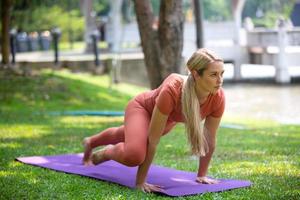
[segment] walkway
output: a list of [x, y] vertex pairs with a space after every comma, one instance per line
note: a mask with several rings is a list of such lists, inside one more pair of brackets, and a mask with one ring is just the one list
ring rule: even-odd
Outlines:
[[[271, 65], [261, 65], [247, 64], [243, 64], [241, 69], [242, 79], [272, 78], [275, 76], [275, 67]], [[42, 62], [47, 62], [51, 63], [54, 62], [54, 51], [38, 51], [34, 52], [18, 53], [16, 56], [16, 60], [19, 62], [37, 63]], [[75, 50], [71, 51], [64, 51], [60, 52], [59, 61], [70, 61], [74, 62], [79, 61], [87, 61], [94, 62], [95, 57], [92, 53], [88, 54], [81, 50]], [[128, 59], [126, 60], [135, 59], [143, 59], [143, 54], [139, 48], [131, 49], [124, 51], [118, 55], [118, 59]], [[233, 78], [233, 64], [225, 64], [225, 79], [229, 80]], [[289, 66], [289, 72], [293, 78], [300, 77], [300, 66]], [[103, 60], [114, 57], [114, 54], [108, 53], [100, 52], [100, 59]]]

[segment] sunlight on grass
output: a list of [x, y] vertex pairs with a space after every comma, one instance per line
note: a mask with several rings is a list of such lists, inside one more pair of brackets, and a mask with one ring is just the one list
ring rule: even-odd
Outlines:
[[239, 125], [245, 126], [245, 128], [249, 129], [258, 128], [271, 127], [269, 126], [275, 127], [280, 125], [274, 121], [270, 120], [262, 119], [264, 120], [260, 119], [248, 118], [243, 118], [228, 116], [225, 111], [224, 117], [222, 119], [222, 123], [226, 124], [230, 124], [234, 122], [234, 124]]
[[[23, 167], [23, 164], [20, 162], [15, 161], [11, 161], [10, 163], [9, 161], [9, 167], [14, 168], [19, 167]], [[27, 173], [25, 172], [21, 174], [23, 174], [23, 175]]]
[[0, 177], [4, 177], [2, 178], [6, 177], [15, 176], [13, 175], [17, 174], [17, 172], [5, 171], [1, 171], [0, 169]]
[[99, 86], [108, 88], [110, 83], [109, 76], [106, 75], [100, 76], [102, 78], [99, 78], [99, 76], [95, 76], [85, 72], [79, 73], [71, 73], [71, 72], [67, 70], [53, 71], [45, 70], [44, 73], [51, 73], [56, 75], [57, 76], [66, 78], [70, 79], [83, 81], [89, 83]]
[[23, 146], [19, 143], [13, 142], [9, 142], [11, 143], [2, 143], [0, 144], [0, 148], [9, 148], [14, 149], [22, 147]]
[[285, 161], [273, 161], [275, 162], [270, 161], [266, 163], [262, 162], [240, 161], [238, 162], [230, 162], [224, 163], [222, 164], [222, 168], [219, 172], [230, 175], [231, 176], [235, 176], [238, 174], [245, 176], [246, 175], [260, 175], [279, 176], [299, 176], [300, 172], [300, 170], [295, 164], [291, 164], [289, 161], [283, 162]]
[[50, 131], [49, 127], [41, 125], [38, 125], [22, 124], [21, 123], [13, 126], [1, 125], [0, 128], [0, 136], [2, 133], [2, 135], [0, 139], [4, 139], [23, 138], [30, 138], [34, 139], [35, 138], [39, 138], [49, 133]]
[[[109, 76], [95, 76], [84, 73], [72, 73], [66, 70], [58, 71], [43, 71], [40, 75], [29, 77], [14, 77], [0, 79], [0, 89], [6, 92], [1, 96], [0, 107], [0, 191], [1, 199], [31, 199], [116, 199], [170, 199], [170, 198], [153, 194], [146, 194], [114, 184], [48, 170], [27, 165], [14, 161], [15, 157], [41, 155], [53, 155], [73, 153], [82, 153], [83, 149], [81, 142], [83, 138], [92, 135], [112, 126], [118, 126], [123, 123], [123, 117], [77, 116], [61, 116], [47, 115], [52, 111], [79, 110], [122, 110], [130, 99], [138, 93], [148, 89], [126, 84], [115, 84], [109, 89]], [[210, 166], [209, 173], [211, 177], [250, 180], [253, 184], [252, 188], [240, 189], [219, 193], [209, 193], [202, 195], [183, 197], [178, 199], [205, 199], [300, 199], [299, 183], [300, 177], [300, 153], [299, 149], [300, 125], [285, 125], [270, 121], [256, 119], [234, 118], [226, 116], [221, 120], [223, 124], [243, 126], [247, 129], [240, 129], [228, 126], [221, 127], [218, 132], [217, 147]], [[198, 163], [198, 158], [190, 154], [183, 125], [179, 124], [168, 134], [160, 139], [154, 163], [160, 165], [193, 172], [197, 171]]]
[[108, 101], [112, 103], [112, 105], [120, 100], [119, 99], [119, 98], [112, 95], [111, 96], [111, 92], [104, 93], [100, 93], [100, 92], [94, 95], [99, 98], [100, 98], [104, 101]]
[[[86, 73], [75, 74], [70, 72], [67, 70], [63, 70], [58, 73], [56, 72], [51, 72], [59, 76], [76, 80], [80, 80], [94, 85], [104, 87], [108, 89], [108, 95], [111, 89], [116, 90], [123, 93], [134, 96], [135, 95], [140, 93], [141, 92], [149, 89], [132, 85], [124, 83], [113, 84], [111, 88], [110, 87], [110, 83], [111, 81], [109, 76], [108, 75], [96, 76]], [[48, 73], [50, 72], [45, 71]]]
[[[86, 43], [83, 41], [74, 41], [72, 44], [72, 49], [71, 49], [71, 45], [70, 42], [60, 42], [59, 45], [59, 49], [63, 51], [70, 50], [81, 50], [80, 49], [84, 50]], [[98, 47], [99, 49], [103, 49], [108, 48], [108, 44], [107, 42], [99, 41], [98, 43]]]
[[[85, 43], [81, 41], [76, 41], [72, 43], [73, 47], [73, 51], [75, 49], [84, 49], [85, 45]], [[72, 45], [68, 42], [60, 42], [59, 46], [60, 50], [64, 51], [65, 50], [70, 50], [70, 45]]]
[[75, 97], [72, 98], [71, 96], [68, 101], [70, 104], [76, 105], [80, 105], [84, 102], [82, 100]]
[[123, 93], [123, 92], [129, 95], [134, 96], [141, 93], [142, 92], [149, 90], [149, 88], [139, 87], [138, 87], [131, 85], [123, 83], [120, 83], [116, 85], [113, 85], [113, 89], [116, 89], [118, 91]]
[[80, 124], [84, 125], [89, 124], [107, 123], [122, 123], [123, 121], [123, 117], [93, 117], [95, 116], [89, 117], [91, 116], [75, 117], [68, 116], [66, 117], [61, 117], [59, 120], [60, 123], [69, 124], [77, 123], [77, 125]]
[[260, 151], [256, 150], [246, 150], [243, 152], [251, 156], [265, 156], [267, 154], [266, 150], [264, 151], [265, 150]]

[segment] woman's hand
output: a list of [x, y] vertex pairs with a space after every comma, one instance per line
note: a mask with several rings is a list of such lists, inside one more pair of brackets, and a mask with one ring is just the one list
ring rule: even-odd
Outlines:
[[147, 193], [152, 192], [160, 192], [162, 191], [162, 187], [160, 186], [147, 183], [142, 183], [144, 184], [137, 184], [136, 187], [137, 189], [142, 190], [142, 191]]
[[198, 183], [207, 184], [215, 184], [219, 183], [219, 181], [205, 176], [201, 176], [203, 177], [197, 177], [196, 180]]

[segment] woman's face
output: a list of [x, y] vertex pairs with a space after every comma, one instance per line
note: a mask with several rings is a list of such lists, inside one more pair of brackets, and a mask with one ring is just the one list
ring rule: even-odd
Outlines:
[[221, 87], [223, 83], [223, 75], [224, 71], [223, 62], [217, 61], [207, 65], [207, 67], [203, 72], [202, 76], [197, 73], [198, 72], [194, 73], [194, 77], [198, 88], [203, 91], [206, 92], [213, 93], [213, 94], [217, 92]]

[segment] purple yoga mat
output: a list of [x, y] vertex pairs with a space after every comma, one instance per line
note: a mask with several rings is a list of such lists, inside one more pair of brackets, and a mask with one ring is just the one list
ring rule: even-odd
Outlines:
[[[24, 163], [63, 172], [85, 176], [116, 183], [132, 188], [134, 188], [135, 182], [135, 178], [137, 167], [127, 167], [114, 161], [108, 161], [96, 166], [83, 166], [81, 161], [83, 154], [65, 154], [67, 155], [45, 156], [21, 157], [15, 159]], [[148, 182], [152, 184], [156, 184], [161, 186], [165, 189], [160, 193], [171, 196], [179, 196], [192, 195], [210, 192], [218, 192], [238, 188], [247, 187], [251, 185], [251, 181], [240, 180], [220, 179], [219, 184], [200, 184], [195, 181], [196, 173], [189, 172], [153, 165], [151, 165], [148, 176]]]

